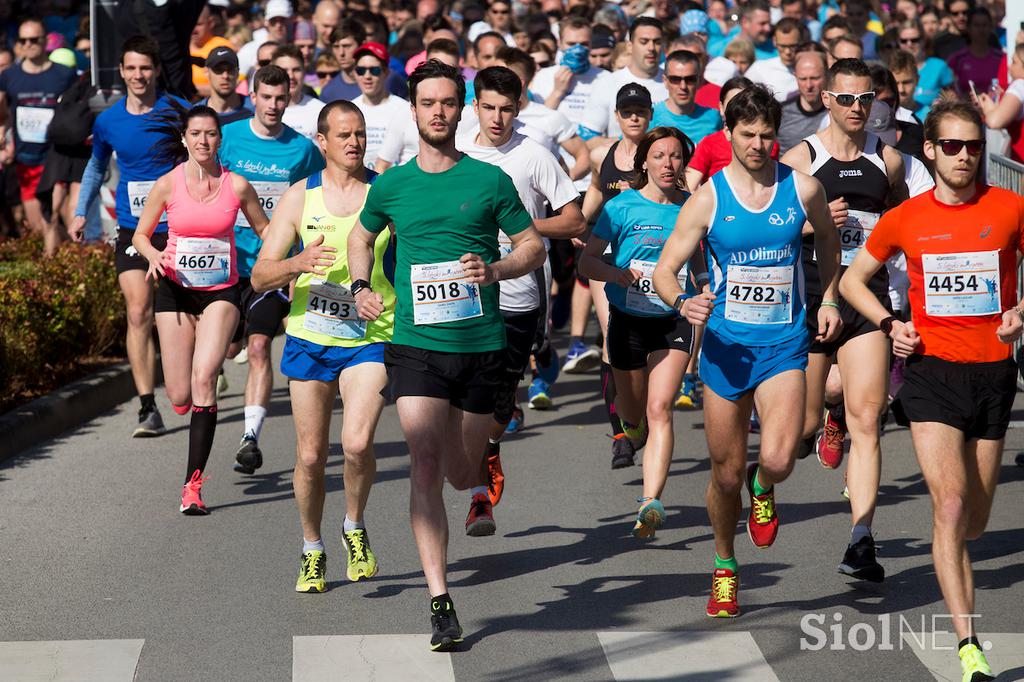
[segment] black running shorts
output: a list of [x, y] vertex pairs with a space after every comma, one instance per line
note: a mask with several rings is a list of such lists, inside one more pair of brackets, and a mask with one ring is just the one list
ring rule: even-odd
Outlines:
[[210, 291], [185, 288], [173, 282], [165, 277], [161, 277], [156, 291], [154, 313], [172, 312], [189, 314], [197, 317], [202, 314], [206, 307], [216, 301], [226, 301], [238, 308], [240, 307], [239, 288], [237, 284], [226, 288]]
[[[115, 268], [118, 275], [126, 271], [135, 270], [148, 271], [150, 263], [132, 246], [132, 238], [135, 230], [127, 229], [119, 229], [115, 246]], [[166, 248], [168, 236], [166, 232], [151, 234], [151, 243], [157, 249], [162, 251]]]
[[260, 293], [256, 293], [252, 288], [249, 278], [239, 277], [239, 284], [241, 307], [241, 316], [232, 341], [237, 342], [254, 334], [260, 334], [273, 337], [283, 332], [283, 323], [290, 311], [290, 303], [286, 288]]
[[930, 356], [915, 356], [907, 359], [903, 385], [896, 397], [909, 422], [936, 422], [946, 424], [963, 432], [967, 439], [1001, 440], [1006, 433], [1016, 392], [1017, 365], [1013, 360], [984, 363], [956, 363]]
[[381, 391], [385, 398], [394, 401], [401, 397], [415, 396], [432, 397], [446, 399], [455, 407], [464, 411], [479, 414], [493, 414], [495, 407], [495, 399], [503, 378], [505, 359], [505, 349], [476, 353], [452, 353], [422, 349], [404, 345], [389, 344], [385, 350], [384, 359], [388, 377], [388, 385]]
[[[806, 314], [806, 326], [809, 334], [810, 348], [809, 352], [832, 356], [848, 341], [861, 335], [880, 330], [875, 326], [842, 298], [838, 303], [839, 311], [843, 326], [838, 337], [833, 341], [825, 343], [814, 340], [818, 333], [818, 312], [822, 298], [810, 295], [807, 297]], [[889, 313], [893, 314], [890, 300], [887, 294], [882, 296], [876, 296]]]
[[623, 312], [614, 306], [610, 306], [607, 339], [607, 344], [610, 363], [613, 368], [626, 371], [646, 367], [649, 355], [655, 351], [666, 350], [680, 350], [688, 353], [692, 353], [693, 341], [692, 327], [685, 319], [674, 314], [663, 317], [636, 316]]

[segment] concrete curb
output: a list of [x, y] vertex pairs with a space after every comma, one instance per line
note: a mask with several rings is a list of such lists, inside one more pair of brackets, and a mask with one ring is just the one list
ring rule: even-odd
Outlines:
[[136, 391], [129, 364], [123, 363], [99, 371], [0, 416], [0, 463], [33, 446], [37, 445], [87, 421], [133, 397]]

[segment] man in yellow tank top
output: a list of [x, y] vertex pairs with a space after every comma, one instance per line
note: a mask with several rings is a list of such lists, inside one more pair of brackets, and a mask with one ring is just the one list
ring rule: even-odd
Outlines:
[[[389, 253], [390, 231], [382, 231], [375, 243], [375, 266], [370, 277], [373, 291], [381, 295], [387, 312], [371, 323], [358, 319], [346, 257], [347, 236], [356, 222], [375, 174], [363, 166], [366, 141], [365, 122], [359, 109], [343, 99], [327, 105], [319, 115], [317, 141], [326, 158], [326, 168], [291, 186], [280, 199], [252, 274], [252, 287], [258, 291], [274, 290], [297, 278], [287, 324], [281, 371], [288, 378], [298, 443], [294, 485], [304, 538], [297, 592], [325, 592], [326, 553], [321, 533], [325, 489], [324, 482], [331, 414], [336, 390], [340, 392], [345, 409], [341, 440], [343, 449], [346, 504], [343, 539], [347, 552], [349, 580], [373, 577], [378, 563], [369, 545], [363, 514], [376, 469], [373, 448], [374, 432], [385, 402], [380, 392], [385, 385], [384, 346], [392, 338], [395, 295], [387, 270], [394, 271]], [[287, 257], [298, 238], [303, 248], [297, 255]]]

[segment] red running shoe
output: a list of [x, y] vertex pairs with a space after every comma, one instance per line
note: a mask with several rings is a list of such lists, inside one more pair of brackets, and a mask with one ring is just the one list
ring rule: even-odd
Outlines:
[[504, 481], [504, 476], [501, 464], [500, 454], [496, 453], [492, 455], [488, 455], [488, 496], [492, 506], [496, 506], [500, 501], [503, 493]]
[[201, 496], [201, 487], [208, 477], [202, 477], [200, 470], [195, 470], [188, 482], [183, 486], [181, 503], [179, 511], [186, 515], [207, 515], [208, 511], [203, 502]]
[[748, 519], [747, 528], [749, 537], [754, 545], [759, 548], [766, 548], [772, 545], [777, 537], [779, 521], [775, 506], [774, 487], [759, 497], [754, 495], [753, 486], [753, 478], [757, 470], [757, 463], [751, 463], [747, 471], [747, 486], [751, 499], [751, 509]]
[[739, 608], [737, 599], [738, 585], [738, 574], [728, 569], [722, 568], [716, 568], [713, 573], [711, 593], [706, 608], [706, 616], [714, 618], [733, 618], [739, 616]]
[[841, 424], [832, 417], [831, 413], [826, 410], [823, 433], [818, 440], [816, 450], [818, 459], [822, 466], [831, 469], [836, 469], [841, 465], [844, 454], [844, 444], [846, 433], [845, 426]]
[[467, 536], [489, 536], [495, 534], [496, 526], [493, 515], [491, 502], [487, 494], [478, 493], [472, 496], [470, 508], [465, 524]]

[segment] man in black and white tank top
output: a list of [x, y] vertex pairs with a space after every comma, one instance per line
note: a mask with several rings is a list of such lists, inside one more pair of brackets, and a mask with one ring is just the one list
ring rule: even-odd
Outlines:
[[[805, 237], [803, 256], [807, 296], [807, 320], [815, 320], [818, 306], [838, 306], [844, 326], [837, 340], [826, 344], [813, 341], [818, 329], [809, 329], [811, 345], [807, 371], [807, 392], [803, 441], [798, 455], [805, 458], [815, 446], [815, 436], [820, 422], [823, 402], [829, 407], [822, 436], [817, 442], [818, 459], [825, 468], [837, 468], [842, 461], [845, 435], [848, 429], [852, 442], [847, 474], [853, 529], [839, 572], [861, 579], [882, 582], [885, 570], [877, 563], [871, 529], [876, 503], [880, 472], [879, 419], [887, 404], [890, 342], [886, 336], [841, 299], [836, 301], [823, 300], [813, 252]], [[823, 185], [841, 242], [841, 264], [845, 270], [866, 240], [882, 212], [907, 198], [902, 155], [864, 130], [874, 97], [869, 67], [861, 60], [843, 58], [830, 67], [823, 101], [829, 112], [829, 126], [787, 152], [781, 162], [815, 177]], [[884, 305], [889, 306], [887, 273], [883, 268], [868, 285]], [[830, 370], [834, 358], [838, 360], [838, 372]]]

